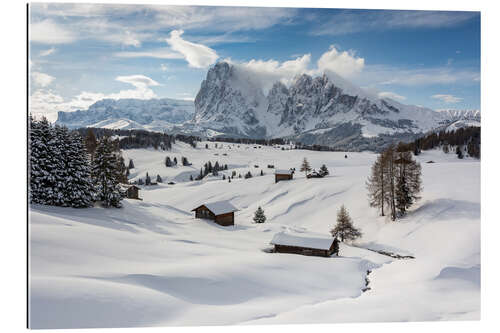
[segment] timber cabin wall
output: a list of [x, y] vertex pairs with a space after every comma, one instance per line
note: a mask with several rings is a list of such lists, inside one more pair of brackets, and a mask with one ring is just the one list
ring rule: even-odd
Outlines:
[[275, 252], [284, 253], [298, 254], [302, 255], [321, 256], [327, 257], [331, 255], [333, 252], [333, 245], [331, 246], [329, 250], [314, 249], [310, 248], [292, 246], [280, 245], [275, 244]]
[[195, 210], [195, 217], [198, 218], [205, 218], [213, 220], [215, 220], [216, 216], [209, 210], [205, 206], [201, 206]]
[[127, 198], [134, 199], [138, 199], [138, 188], [131, 186], [133, 187], [128, 188], [126, 194], [127, 192]]
[[293, 176], [292, 175], [282, 174], [275, 174], [275, 183], [276, 183], [282, 180], [289, 180], [293, 179]]
[[232, 213], [228, 213], [215, 216], [215, 222], [219, 224], [220, 225], [225, 226], [234, 225], [234, 212], [230, 212]]

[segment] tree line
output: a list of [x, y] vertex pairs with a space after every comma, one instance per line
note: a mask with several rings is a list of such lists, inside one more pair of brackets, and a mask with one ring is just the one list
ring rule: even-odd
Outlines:
[[[30, 114], [29, 119], [28, 154], [29, 171], [29, 202], [37, 204], [81, 208], [93, 206], [93, 202], [100, 201], [104, 207], [120, 207], [123, 196], [120, 190], [119, 184], [126, 176], [126, 169], [123, 158], [117, 149], [115, 143], [105, 136], [94, 142], [85, 141], [78, 131], [69, 131], [66, 127], [50, 124], [46, 118], [37, 121]], [[94, 148], [91, 154], [87, 149], [88, 144]]]
[[463, 152], [465, 151], [470, 156], [476, 158], [480, 158], [481, 136], [481, 127], [465, 127], [450, 131], [443, 130], [431, 133], [421, 138], [419, 138], [409, 143], [400, 143], [400, 146], [406, 150], [411, 151], [417, 156], [423, 150], [429, 150], [437, 147], [441, 147], [445, 153], [452, 151], [456, 153], [458, 158], [463, 158]]

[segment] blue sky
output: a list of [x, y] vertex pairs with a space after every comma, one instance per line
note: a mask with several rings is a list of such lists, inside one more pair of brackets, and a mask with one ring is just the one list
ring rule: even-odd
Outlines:
[[159, 98], [194, 99], [209, 66], [218, 61], [226, 60], [248, 69], [263, 82], [263, 90], [277, 80], [288, 83], [298, 74], [320, 75], [324, 72], [333, 71], [369, 91], [404, 103], [424, 106], [436, 109], [454, 108], [459, 109], [480, 108], [480, 14], [476, 12], [458, 12], [322, 9], [173, 6], [59, 4], [32, 4], [30, 12], [30, 56], [31, 110], [37, 115], [46, 115], [54, 121], [57, 110], [71, 111], [85, 108], [100, 98]]

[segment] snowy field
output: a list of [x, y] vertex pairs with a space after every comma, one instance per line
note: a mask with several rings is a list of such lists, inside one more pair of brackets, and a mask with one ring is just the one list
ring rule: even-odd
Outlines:
[[[140, 149], [123, 151], [126, 163], [132, 158], [136, 168], [131, 171], [131, 180], [150, 174], [153, 181], [159, 173], [165, 183], [144, 188], [139, 192], [144, 201], [124, 200], [122, 209], [100, 208], [80, 209], [32, 206], [30, 216], [30, 322], [32, 328], [55, 328], [310, 323], [385, 321], [475, 320], [480, 319], [480, 162], [473, 159], [458, 160], [455, 154], [445, 154], [439, 151], [424, 152], [416, 158], [423, 164], [423, 196], [406, 217], [394, 223], [379, 215], [368, 204], [365, 182], [376, 155], [371, 153], [346, 153], [287, 150], [264, 146], [223, 144], [223, 149], [216, 149], [211, 141], [209, 150], [203, 142], [195, 149], [183, 143], [177, 143], [170, 152]], [[274, 234], [282, 230], [296, 234], [328, 236], [335, 223], [336, 212], [343, 203], [364, 235], [354, 246], [341, 245], [339, 257], [324, 258], [265, 252]], [[234, 227], [221, 227], [207, 220], [194, 219], [192, 209], [203, 203], [229, 199], [237, 208]], [[307, 179], [298, 171], [293, 180], [274, 183], [273, 169], [266, 168], [271, 163], [278, 169], [299, 168], [304, 156], [316, 170], [325, 162], [331, 175], [322, 179]], [[228, 165], [228, 170], [200, 181], [188, 181], [190, 175], [198, 176], [201, 166], [208, 160]], [[187, 157], [194, 166], [166, 168], [163, 161], [167, 155], [180, 161], [182, 156]], [[233, 170], [243, 175], [250, 170], [255, 177], [249, 179], [221, 180], [222, 174], [230, 175]], [[252, 223], [253, 214], [259, 205], [265, 210], [267, 222], [259, 225]], [[371, 251], [365, 248], [415, 256], [415, 259], [399, 260]], [[365, 292], [367, 269], [370, 289]]]

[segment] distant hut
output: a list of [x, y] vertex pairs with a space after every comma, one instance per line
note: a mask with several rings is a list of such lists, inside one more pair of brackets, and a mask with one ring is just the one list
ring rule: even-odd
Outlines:
[[321, 256], [328, 257], [337, 252], [338, 254], [338, 240], [336, 244], [335, 238], [327, 237], [306, 237], [288, 234], [284, 232], [276, 233], [270, 243], [274, 246], [274, 252], [296, 254], [312, 256]]
[[291, 170], [276, 170], [275, 173], [275, 183], [276, 183], [283, 180], [289, 180], [293, 179], [293, 171]]
[[120, 184], [121, 189], [122, 193], [124, 193], [126, 198], [133, 199], [141, 200], [143, 199], [139, 198], [139, 189], [141, 189], [137, 186], [132, 184]]
[[234, 225], [234, 212], [239, 210], [228, 201], [219, 201], [217, 202], [207, 203], [199, 206], [191, 211], [195, 211], [195, 217], [198, 218], [209, 219], [222, 226], [227, 226]]

